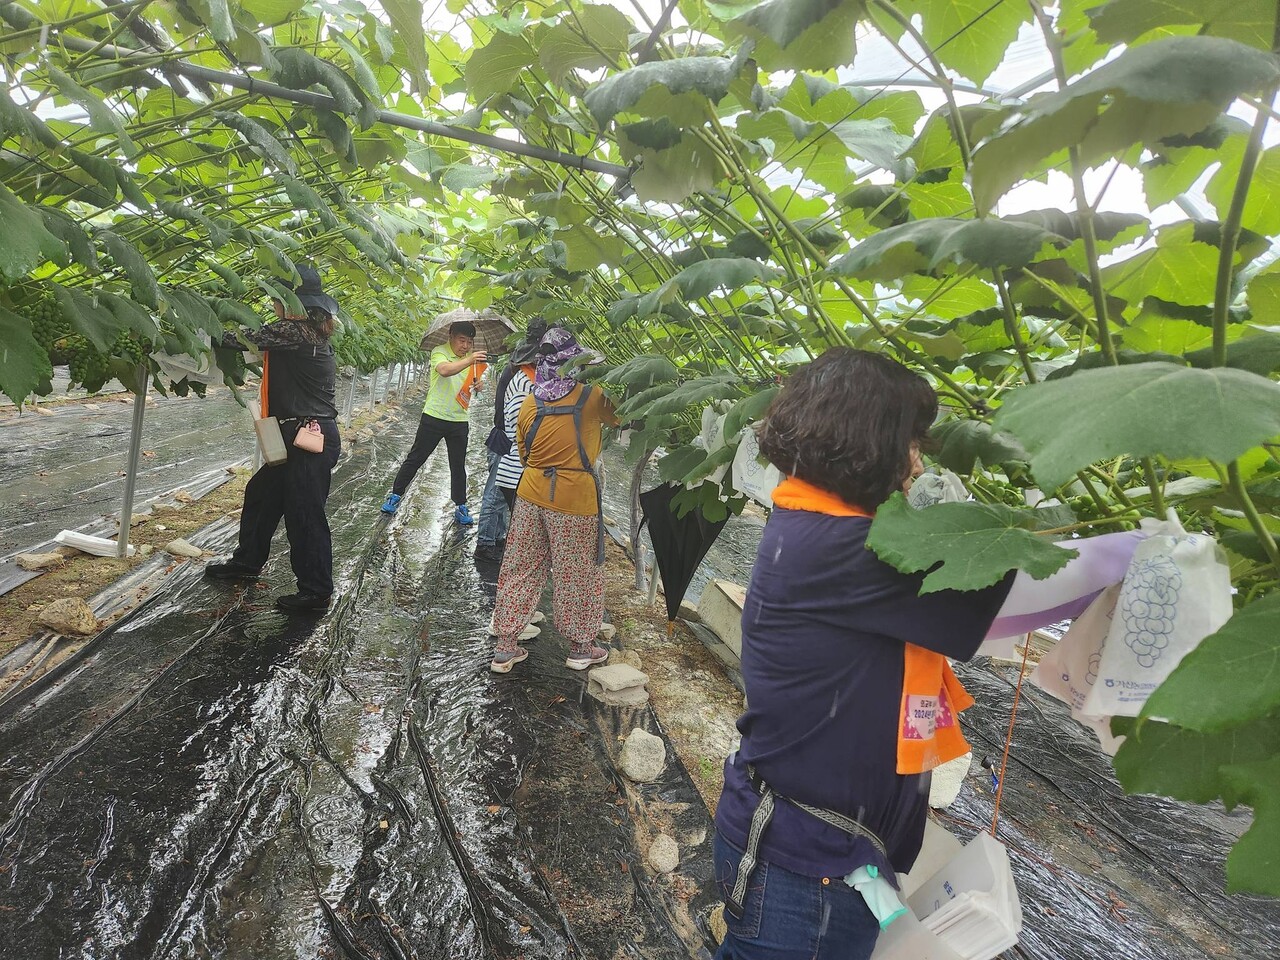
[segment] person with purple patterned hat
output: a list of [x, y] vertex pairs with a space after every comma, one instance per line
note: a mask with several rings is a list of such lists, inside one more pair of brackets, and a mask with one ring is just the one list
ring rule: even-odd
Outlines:
[[517, 418], [516, 447], [524, 469], [517, 488], [507, 548], [500, 573], [494, 618], [495, 652], [489, 668], [496, 673], [507, 673], [529, 653], [516, 642], [536, 609], [549, 572], [552, 579], [555, 628], [571, 643], [566, 665], [579, 671], [608, 659], [608, 651], [594, 643], [604, 615], [604, 550], [599, 481], [593, 466], [601, 451], [603, 427], [618, 425], [612, 405], [600, 389], [579, 383], [565, 366], [601, 362], [565, 328], [551, 328], [542, 339], [533, 393], [524, 400]]

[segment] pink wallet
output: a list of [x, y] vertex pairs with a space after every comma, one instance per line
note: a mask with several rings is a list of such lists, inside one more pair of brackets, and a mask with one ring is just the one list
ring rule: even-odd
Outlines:
[[294, 437], [293, 444], [297, 447], [308, 452], [319, 453], [324, 449], [325, 439], [319, 424], [316, 420], [308, 420], [303, 423]]

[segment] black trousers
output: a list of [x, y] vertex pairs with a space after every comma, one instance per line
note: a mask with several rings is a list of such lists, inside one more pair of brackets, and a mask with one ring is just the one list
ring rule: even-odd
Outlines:
[[500, 487], [498, 488], [507, 504], [509, 511], [514, 511], [517, 492], [515, 488]]
[[466, 422], [447, 421], [423, 414], [412, 446], [397, 474], [391, 490], [402, 497], [418, 471], [434, 451], [443, 438], [446, 445], [451, 477], [451, 499], [456, 504], [465, 504], [467, 500], [465, 459], [470, 425]]
[[336, 422], [331, 419], [319, 421], [325, 437], [324, 451], [314, 454], [293, 446], [292, 441], [300, 425], [296, 420], [281, 423], [289, 459], [283, 464], [261, 467], [247, 485], [241, 514], [238, 546], [232, 558], [234, 562], [257, 569], [265, 565], [279, 521], [283, 518], [290, 547], [290, 561], [300, 591], [325, 596], [333, 593], [331, 533], [325, 510], [332, 472], [340, 454], [341, 442]]

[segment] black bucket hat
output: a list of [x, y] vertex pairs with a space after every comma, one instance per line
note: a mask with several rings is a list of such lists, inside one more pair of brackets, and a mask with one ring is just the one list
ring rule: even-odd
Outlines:
[[535, 317], [530, 322], [527, 328], [525, 339], [514, 348], [511, 355], [511, 362], [517, 365], [523, 365], [535, 362], [540, 357], [540, 343], [547, 330], [547, 321], [540, 317]]
[[295, 294], [302, 305], [307, 308], [316, 307], [336, 317], [340, 308], [336, 300], [323, 292], [321, 277], [315, 267], [309, 263], [296, 263], [295, 268], [301, 282], [295, 285], [287, 285]]

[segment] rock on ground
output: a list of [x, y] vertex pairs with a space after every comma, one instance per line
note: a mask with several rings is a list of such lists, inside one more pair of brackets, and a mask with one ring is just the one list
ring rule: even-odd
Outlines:
[[101, 625], [91, 609], [81, 598], [69, 597], [56, 600], [48, 604], [40, 611], [38, 622], [53, 631], [62, 634], [74, 634], [87, 635], [97, 633]]
[[203, 556], [204, 551], [200, 548], [193, 545], [187, 541], [179, 538], [172, 541], [166, 545], [165, 550], [169, 553], [175, 556], [191, 558], [197, 558]]
[[16, 562], [21, 569], [29, 571], [43, 571], [53, 569], [62, 565], [67, 560], [63, 554], [55, 552], [47, 553], [22, 553], [17, 555]]
[[638, 671], [643, 670], [642, 658], [640, 657], [639, 653], [633, 650], [622, 650], [611, 653], [611, 660], [614, 665], [624, 664], [634, 668]]
[[666, 874], [675, 870], [679, 863], [679, 850], [677, 842], [671, 837], [665, 834], [659, 834], [654, 838], [648, 853], [648, 863], [658, 874]]
[[621, 751], [620, 768], [627, 777], [636, 782], [650, 782], [658, 778], [664, 770], [666, 761], [665, 743], [661, 737], [655, 736], [640, 728], [636, 728], [628, 735]]
[[638, 706], [648, 701], [646, 685], [649, 679], [646, 674], [627, 664], [611, 664], [607, 666], [593, 668], [588, 675], [588, 694], [606, 704], [616, 706]]

